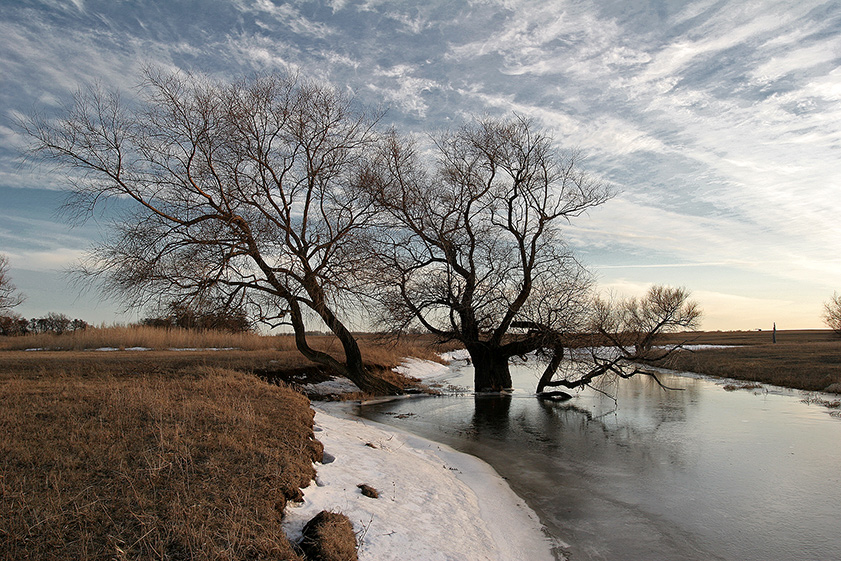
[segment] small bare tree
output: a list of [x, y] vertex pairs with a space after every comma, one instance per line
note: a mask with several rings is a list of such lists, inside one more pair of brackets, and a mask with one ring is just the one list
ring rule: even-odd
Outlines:
[[[234, 309], [243, 307], [269, 325], [292, 325], [298, 349], [309, 359], [346, 376], [367, 392], [388, 392], [397, 389], [366, 370], [358, 345], [339, 313], [349, 295], [356, 295], [357, 246], [365, 244], [366, 228], [374, 212], [365, 191], [358, 189], [359, 171], [377, 141], [376, 118], [354, 108], [351, 100], [330, 88], [290, 76], [266, 76], [230, 84], [194, 76], [148, 70], [138, 99], [125, 104], [118, 95], [94, 87], [78, 94], [73, 105], [56, 121], [34, 116], [21, 124], [34, 141], [33, 155], [53, 161], [73, 173], [69, 209], [85, 218], [111, 198], [130, 204], [130, 209], [114, 223], [111, 235], [91, 252], [81, 274], [104, 279], [104, 289], [134, 305], [146, 305], [151, 301], [217, 301]], [[305, 309], [321, 320], [341, 340], [345, 362], [309, 346], [306, 335]]]
[[824, 304], [824, 309], [823, 318], [825, 325], [834, 330], [836, 334], [841, 335], [841, 295], [834, 293], [831, 299]]
[[669, 333], [696, 330], [700, 324], [702, 313], [698, 304], [691, 299], [687, 289], [657, 285], [651, 287], [642, 298], [630, 298], [619, 300], [596, 298], [592, 307], [590, 324], [585, 336], [577, 342], [579, 349], [571, 349], [567, 356], [567, 362], [561, 368], [564, 348], [559, 346], [551, 356], [549, 363], [538, 384], [537, 394], [545, 393], [546, 388], [562, 388], [571, 389], [589, 386], [596, 380], [607, 378], [629, 378], [640, 373], [657, 376], [645, 366], [660, 362], [681, 347], [683, 343], [663, 344], [663, 335]]
[[25, 297], [19, 292], [17, 288], [12, 282], [9, 272], [9, 261], [6, 255], [0, 254], [0, 314], [4, 315], [25, 301]]
[[426, 165], [415, 147], [394, 135], [387, 142], [364, 184], [370, 185], [384, 221], [374, 253], [378, 274], [376, 279], [389, 330], [403, 331], [419, 325], [441, 338], [461, 341], [470, 354], [475, 370], [475, 390], [497, 391], [512, 387], [508, 360], [554, 343], [558, 334], [578, 329], [584, 302], [588, 301], [591, 279], [562, 241], [561, 225], [611, 197], [609, 187], [580, 170], [575, 154], [562, 155], [553, 148], [551, 139], [524, 118], [504, 120], [485, 119], [437, 139], [438, 166]]

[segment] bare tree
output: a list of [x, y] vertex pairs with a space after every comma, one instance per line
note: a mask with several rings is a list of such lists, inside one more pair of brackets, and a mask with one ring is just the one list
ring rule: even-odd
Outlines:
[[831, 299], [824, 304], [824, 308], [823, 319], [825, 324], [836, 332], [836, 334], [841, 335], [841, 295], [834, 293]]
[[0, 254], [0, 314], [6, 314], [14, 308], [24, 302], [25, 298], [22, 294], [18, 292], [17, 288], [12, 282], [9, 273], [9, 261], [6, 255]]
[[509, 359], [555, 343], [559, 335], [580, 329], [581, 311], [588, 301], [592, 281], [563, 242], [560, 227], [569, 220], [606, 201], [612, 194], [606, 185], [580, 170], [575, 154], [563, 156], [553, 148], [551, 139], [522, 117], [505, 120], [483, 119], [436, 140], [438, 160], [434, 168], [423, 161], [416, 147], [394, 135], [385, 143], [380, 158], [365, 179], [385, 216], [375, 252], [378, 288], [388, 329], [403, 331], [419, 325], [441, 338], [463, 342], [475, 366], [475, 389], [497, 391], [511, 387]]
[[[628, 378], [641, 373], [657, 377], [647, 366], [661, 362], [676, 350], [682, 347], [682, 343], [663, 344], [663, 334], [697, 329], [702, 315], [699, 305], [691, 299], [687, 289], [657, 285], [651, 287], [643, 297], [618, 300], [596, 298], [593, 304], [587, 336], [578, 341], [578, 349], [570, 349], [564, 358], [564, 346], [558, 346], [550, 356], [549, 363], [538, 384], [537, 390], [538, 394], [544, 393], [547, 387], [572, 389], [590, 385], [596, 380]], [[562, 358], [568, 359], [562, 365]]]
[[[34, 140], [33, 154], [56, 162], [73, 173], [68, 209], [85, 218], [111, 198], [130, 203], [130, 209], [114, 223], [111, 236], [92, 251], [81, 274], [104, 279], [105, 290], [135, 305], [145, 305], [151, 301], [218, 301], [231, 308], [244, 307], [269, 325], [291, 324], [298, 349], [308, 358], [348, 377], [366, 392], [388, 392], [397, 389], [366, 370], [357, 343], [339, 313], [342, 303], [355, 293], [356, 245], [365, 244], [366, 227], [374, 211], [357, 183], [362, 165], [375, 143], [377, 117], [355, 109], [350, 99], [327, 87], [289, 76], [266, 76], [230, 84], [194, 76], [148, 71], [138, 99], [126, 104], [118, 95], [94, 87], [78, 94], [64, 116], [56, 121], [33, 117], [21, 124]], [[305, 309], [321, 320], [342, 341], [345, 362], [309, 346], [306, 335]]]

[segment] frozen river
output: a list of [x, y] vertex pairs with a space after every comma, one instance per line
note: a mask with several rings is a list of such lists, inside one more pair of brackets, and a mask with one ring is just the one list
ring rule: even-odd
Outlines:
[[[516, 391], [508, 397], [462, 394], [410, 399], [361, 407], [357, 413], [375, 421], [390, 424], [480, 457], [492, 465], [541, 517], [551, 534], [569, 546], [566, 553], [573, 561], [584, 560], [820, 560], [841, 559], [841, 421], [820, 405], [803, 403], [806, 393], [776, 389], [725, 391], [720, 383], [700, 378], [665, 375], [660, 380], [680, 390], [665, 391], [646, 376], [624, 381], [612, 390], [617, 401], [588, 390], [563, 403], [540, 402], [533, 395], [538, 371], [527, 364], [512, 369]], [[456, 364], [448, 382], [470, 387], [472, 367]]]

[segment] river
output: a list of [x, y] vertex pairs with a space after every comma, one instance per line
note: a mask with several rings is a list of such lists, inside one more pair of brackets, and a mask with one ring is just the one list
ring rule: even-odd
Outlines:
[[[803, 403], [808, 394], [779, 388], [725, 391], [720, 382], [702, 378], [664, 374], [660, 380], [675, 390], [664, 390], [649, 377], [635, 377], [609, 389], [615, 400], [592, 390], [584, 390], [565, 403], [541, 402], [533, 394], [540, 367], [529, 363], [512, 367], [515, 389], [511, 396], [474, 395], [467, 391], [360, 406], [356, 413], [371, 420], [386, 423], [478, 456], [493, 466], [540, 516], [549, 533], [566, 545], [565, 554], [572, 560], [676, 561], [681, 560], [841, 560], [841, 421], [822, 405]], [[472, 383], [472, 367], [455, 363], [447, 382], [468, 388]]]

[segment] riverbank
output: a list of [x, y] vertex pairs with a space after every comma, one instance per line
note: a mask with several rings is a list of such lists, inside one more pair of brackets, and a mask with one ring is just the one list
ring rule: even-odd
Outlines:
[[[294, 358], [279, 350], [188, 350], [178, 351], [111, 349], [107, 351], [7, 351], [0, 354], [0, 490], [0, 558], [78, 559], [179, 557], [206, 558], [260, 556], [300, 560], [285, 532], [297, 536], [308, 510], [344, 512], [353, 521], [362, 561], [393, 559], [553, 559], [537, 518], [487, 464], [426, 440], [340, 415], [341, 403], [316, 402], [315, 433], [311, 403], [291, 387], [311, 386], [296, 374]], [[441, 363], [408, 358], [396, 370], [423, 379], [432, 387], [450, 371]], [[310, 394], [359, 392], [348, 380], [313, 383]], [[289, 384], [272, 385], [247, 372], [293, 372]], [[364, 497], [356, 486], [364, 482], [379, 491], [378, 499]], [[303, 504], [295, 507], [303, 488]]]
[[[488, 464], [474, 457], [460, 453], [446, 446], [383, 425], [344, 416], [335, 404], [316, 404], [315, 430], [317, 439], [325, 446], [325, 463], [317, 466], [317, 475], [313, 484], [304, 489], [304, 502], [287, 507], [284, 527], [292, 541], [298, 539], [303, 525], [323, 509], [344, 513], [353, 523], [359, 541], [359, 558], [364, 561], [384, 561], [393, 559], [426, 561], [447, 560], [553, 560], [552, 543], [543, 531], [539, 519]], [[378, 498], [365, 497], [358, 485], [366, 485], [377, 491]]]
[[680, 372], [690, 372], [720, 378], [762, 383], [802, 390], [841, 393], [841, 339], [829, 330], [799, 331], [777, 331], [775, 344], [772, 332], [732, 332], [689, 334], [681, 334], [696, 347], [675, 353], [659, 366]]
[[313, 439], [311, 402], [288, 387], [273, 386], [243, 372], [204, 365], [194, 358], [186, 365], [167, 370], [144, 354], [145, 361], [128, 360], [127, 353], [99, 353], [115, 360], [84, 360], [69, 353], [44, 354], [34, 361], [9, 352], [0, 361], [0, 539], [0, 559], [80, 560], [123, 559], [300, 559], [280, 526], [283, 510], [316, 475], [313, 462], [321, 458], [321, 445]]
[[[292, 541], [299, 539], [303, 525], [322, 509], [344, 513], [350, 519], [358, 536], [360, 559], [364, 561], [411, 560], [490, 560], [505, 561], [562, 559], [561, 550], [565, 545], [548, 538], [538, 517], [491, 466], [476, 457], [456, 451], [450, 447], [395, 428], [359, 418], [351, 413], [348, 402], [314, 402], [316, 438], [324, 445], [324, 463], [316, 466], [318, 475], [312, 485], [304, 490], [304, 502], [287, 508], [284, 528]], [[449, 365], [408, 357], [394, 371], [433, 387], [445, 384], [454, 375]], [[359, 391], [349, 380], [337, 379], [304, 387], [309, 395], [353, 394]], [[466, 350], [441, 354], [447, 363], [466, 359]], [[379, 497], [372, 498], [362, 493], [359, 484], [375, 489]]]

